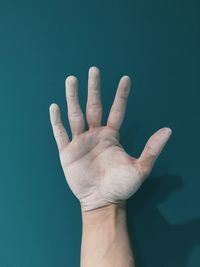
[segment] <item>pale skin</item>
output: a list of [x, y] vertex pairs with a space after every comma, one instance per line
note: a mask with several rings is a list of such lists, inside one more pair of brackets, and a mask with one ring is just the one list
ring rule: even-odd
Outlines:
[[68, 184], [74, 194], [80, 202], [83, 229], [82, 233], [81, 256], [81, 267], [134, 267], [135, 263], [133, 254], [130, 245], [126, 221], [126, 200], [134, 194], [140, 187], [149, 175], [153, 167], [155, 162], [169, 139], [172, 131], [169, 127], [164, 127], [155, 132], [148, 140], [143, 150], [138, 158], [131, 156], [125, 151], [120, 143], [120, 136], [119, 131], [123, 121], [125, 113], [128, 98], [131, 87], [131, 80], [128, 75], [122, 76], [119, 82], [115, 97], [108, 117], [106, 125], [102, 125], [102, 108], [100, 88], [101, 87], [99, 67], [91, 66], [88, 72], [88, 93], [86, 109], [86, 121], [80, 107], [78, 97], [78, 79], [72, 75], [68, 76], [65, 81], [66, 89], [66, 96], [68, 111], [68, 118], [72, 134], [72, 139], [71, 141], [62, 123], [59, 105], [54, 103], [50, 105], [50, 118], [54, 136], [57, 144], [60, 161]]

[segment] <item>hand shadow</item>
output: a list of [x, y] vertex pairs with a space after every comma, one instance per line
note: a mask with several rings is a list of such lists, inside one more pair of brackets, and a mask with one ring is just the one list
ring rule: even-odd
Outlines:
[[[127, 220], [130, 239], [135, 257], [136, 267], [186, 267], [192, 250], [200, 243], [200, 218], [195, 218], [187, 222], [174, 225], [167, 221], [165, 217], [161, 214], [158, 208], [159, 203], [163, 202], [175, 191], [180, 191], [184, 180], [180, 175], [168, 175], [171, 168], [169, 160], [162, 161], [158, 160], [153, 169], [151, 174], [140, 188], [127, 202]], [[132, 112], [130, 112], [127, 127], [123, 130], [122, 128], [122, 141], [125, 140], [123, 145], [127, 152], [134, 151], [135, 156], [139, 156], [141, 152], [136, 143], [137, 142], [137, 138], [140, 134], [140, 122], [132, 119]], [[156, 171], [157, 175], [153, 175]]]
[[149, 177], [147, 179], [138, 191], [127, 201], [127, 220], [130, 237], [137, 267], [186, 267], [192, 250], [197, 244], [200, 244], [200, 219], [198, 218], [189, 221], [181, 224], [170, 224], [160, 212], [157, 206], [158, 203], [162, 202], [174, 191], [180, 190], [182, 185], [182, 177], [175, 175], [161, 175], [163, 176]]

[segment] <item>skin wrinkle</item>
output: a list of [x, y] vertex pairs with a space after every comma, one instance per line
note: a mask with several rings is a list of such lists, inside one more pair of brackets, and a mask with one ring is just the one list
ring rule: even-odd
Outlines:
[[[109, 139], [107, 143], [106, 140], [106, 138], [105, 140], [99, 140], [97, 144], [89, 151], [90, 152], [85, 154], [85, 155], [78, 159], [76, 159], [68, 165], [68, 168], [73, 167], [73, 163], [79, 161], [77, 160], [82, 160], [87, 157], [90, 157], [91, 156], [93, 160], [92, 161], [92, 162], [89, 167], [89, 169], [92, 168], [93, 165], [95, 165], [95, 161], [99, 159], [98, 158], [101, 154], [102, 153], [106, 151], [106, 149], [109, 149], [112, 144], [110, 144]], [[102, 177], [104, 176], [105, 172], [101, 167], [97, 165], [98, 167], [96, 173], [97, 173], [97, 177], [101, 178], [99, 180], [99, 181], [104, 179]], [[97, 151], [98, 145], [103, 142], [105, 145], [106, 143], [109, 145], [104, 146], [105, 151], [99, 151], [99, 153], [93, 153], [96, 149]]]
[[[105, 144], [108, 137], [103, 136], [102, 138], [97, 138], [97, 142], [95, 142], [93, 146], [95, 147], [91, 148], [89, 147], [91, 147], [89, 143], [89, 145], [85, 151], [85, 155], [87, 155], [89, 151], [90, 152], [92, 153], [95, 149], [101, 143], [102, 144]], [[106, 149], [115, 144], [115, 146], [117, 146], [122, 147], [120, 143], [119, 143], [117, 138], [115, 136], [113, 139], [113, 142], [111, 143], [107, 143], [110, 145], [108, 146], [106, 146], [104, 145], [105, 150]], [[82, 159], [81, 152], [80, 154], [80, 158], [75, 158], [73, 161], [67, 163], [67, 164], [71, 164], [75, 161], [80, 159], [81, 157]], [[76, 136], [72, 141], [74, 145], [75, 147], [76, 145], [76, 140], [80, 137]], [[94, 135], [95, 134], [93, 129], [90, 129], [91, 135]], [[109, 139], [113, 137], [112, 136], [110, 137], [109, 137], [108, 141], [109, 142]], [[96, 154], [97, 153], [92, 154], [95, 156]], [[84, 140], [81, 141], [84, 143]], [[103, 151], [100, 153], [104, 152], [106, 151]], [[102, 132], [104, 130], [103, 128]]]

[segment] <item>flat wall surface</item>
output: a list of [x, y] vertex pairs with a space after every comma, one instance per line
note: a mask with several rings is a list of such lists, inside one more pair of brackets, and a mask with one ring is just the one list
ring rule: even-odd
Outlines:
[[49, 106], [53, 101], [60, 105], [65, 125], [69, 133], [69, 124], [67, 120], [64, 81], [69, 74], [78, 77], [80, 102], [85, 113], [88, 71], [90, 66], [97, 66], [101, 71], [101, 86], [104, 109], [103, 122], [105, 123], [121, 75], [129, 75], [133, 81], [125, 119], [120, 132], [122, 146], [133, 156], [139, 156], [148, 138], [158, 129], [166, 126], [171, 128], [173, 132], [170, 140], [158, 159], [150, 176], [136, 194], [127, 203], [128, 227], [135, 256], [138, 267], [200, 267], [200, 176], [199, 172], [200, 128], [199, 118], [200, 112], [200, 15], [200, 2], [195, 0], [187, 1], [170, 0], [112, 1], [70, 1], [54, 0], [6, 1], [2, 0], [0, 4], [0, 125], [1, 132], [0, 150], [0, 267], [78, 267], [80, 259], [81, 219], [79, 203], [67, 185], [59, 160], [56, 146], [53, 136], [49, 119]]

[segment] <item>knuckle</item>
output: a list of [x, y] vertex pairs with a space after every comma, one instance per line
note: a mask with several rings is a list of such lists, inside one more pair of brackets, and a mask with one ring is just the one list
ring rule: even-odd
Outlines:
[[94, 112], [99, 112], [101, 109], [102, 111], [102, 109], [101, 105], [97, 102], [93, 103], [88, 104], [87, 108], [90, 110], [92, 110]]
[[72, 111], [68, 112], [69, 119], [70, 118], [82, 117], [81, 116], [81, 115], [80, 111], [76, 110], [74, 111]]

